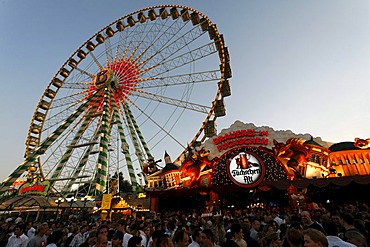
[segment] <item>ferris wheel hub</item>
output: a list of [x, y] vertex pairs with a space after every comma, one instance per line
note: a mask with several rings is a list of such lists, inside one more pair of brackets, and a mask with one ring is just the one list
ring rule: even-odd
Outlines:
[[105, 87], [109, 86], [112, 81], [114, 77], [114, 73], [111, 69], [107, 68], [108, 69], [104, 69], [97, 73], [97, 74], [94, 79], [94, 85], [95, 85], [97, 89], [105, 88]]

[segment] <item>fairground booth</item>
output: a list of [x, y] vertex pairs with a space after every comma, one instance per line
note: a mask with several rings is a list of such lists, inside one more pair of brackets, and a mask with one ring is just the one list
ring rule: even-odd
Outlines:
[[294, 207], [307, 207], [311, 202], [332, 204], [352, 200], [369, 201], [364, 192], [370, 189], [370, 158], [369, 139], [354, 138], [353, 142], [330, 143], [323, 141], [319, 137], [315, 138], [308, 134], [295, 134], [290, 130], [278, 131], [266, 126], [258, 127], [251, 123], [247, 124], [237, 121], [229, 129], [223, 129], [221, 133], [210, 138], [202, 145], [189, 147], [179, 162], [174, 164], [167, 153], [165, 154], [166, 166], [159, 170], [149, 166], [148, 173], [148, 182], [146, 190], [151, 199], [151, 210], [167, 210], [205, 207], [214, 211], [224, 208], [277, 206], [289, 204]]

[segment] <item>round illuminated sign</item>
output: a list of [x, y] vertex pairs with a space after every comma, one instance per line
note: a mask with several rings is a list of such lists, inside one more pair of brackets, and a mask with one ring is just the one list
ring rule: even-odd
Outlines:
[[265, 169], [261, 159], [253, 153], [248, 151], [244, 151], [239, 153], [233, 157], [230, 157], [230, 161], [227, 167], [228, 171], [228, 175], [233, 182], [242, 187], [253, 187], [260, 183], [264, 177]]

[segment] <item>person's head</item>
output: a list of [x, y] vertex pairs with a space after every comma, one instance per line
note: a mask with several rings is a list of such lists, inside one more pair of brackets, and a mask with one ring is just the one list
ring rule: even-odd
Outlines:
[[239, 223], [236, 223], [232, 224], [232, 225], [230, 229], [231, 231], [231, 235], [234, 240], [237, 240], [243, 238], [243, 233], [241, 225]]
[[330, 214], [331, 220], [335, 223], [337, 227], [340, 227], [340, 220], [339, 213], [335, 212], [331, 212]]
[[346, 241], [351, 243], [357, 246], [358, 247], [367, 247], [367, 243], [366, 239], [360, 232], [356, 231], [347, 231], [345, 234]]
[[307, 226], [308, 225], [312, 224], [313, 223], [310, 212], [306, 211], [302, 211], [301, 214], [301, 218], [303, 225]]
[[310, 228], [303, 231], [304, 239], [304, 246], [307, 247], [328, 247], [328, 241], [326, 237], [322, 232], [315, 229]]
[[90, 232], [86, 240], [84, 241], [87, 242], [89, 246], [92, 246], [96, 244], [97, 240], [97, 235], [95, 231], [91, 231], [93, 232]]
[[25, 225], [23, 224], [17, 224], [14, 228], [14, 235], [16, 235], [18, 237], [22, 235], [24, 231], [25, 227]]
[[263, 243], [264, 241], [264, 246], [273, 247], [280, 247], [281, 245], [281, 241], [278, 234], [275, 232], [268, 232], [264, 238]]
[[251, 228], [257, 231], [259, 231], [261, 226], [261, 222], [257, 219], [253, 219], [252, 221]]
[[182, 230], [177, 231], [174, 236], [174, 242], [176, 243], [176, 247], [187, 247], [189, 244], [189, 237], [186, 231]]
[[83, 235], [86, 231], [87, 233], [88, 227], [87, 225], [86, 225], [82, 225], [80, 228], [80, 231]]
[[340, 218], [340, 224], [344, 227], [349, 226], [353, 226], [354, 222], [354, 218], [352, 214], [344, 211], [345, 212], [341, 212], [339, 216]]
[[[158, 240], [156, 244], [156, 247], [173, 247], [173, 243], [171, 239], [167, 234], [163, 234]], [[138, 245], [137, 247], [139, 247]]]
[[194, 241], [200, 244], [202, 242], [202, 238], [201, 234], [202, 232], [200, 228], [195, 228], [192, 233], [192, 237], [193, 241]]
[[290, 246], [294, 247], [303, 246], [304, 242], [304, 240], [303, 235], [301, 231], [295, 228], [289, 228], [285, 234], [286, 240], [289, 244]]
[[118, 247], [122, 246], [123, 238], [124, 235], [123, 232], [119, 231], [116, 231], [112, 237], [112, 239], [111, 237], [112, 247]]
[[48, 233], [49, 229], [48, 223], [44, 222], [45, 223], [40, 224], [37, 229], [37, 235], [42, 236]]
[[97, 234], [99, 238], [99, 235], [106, 235], [104, 236], [108, 237], [109, 231], [109, 229], [107, 225], [101, 225], [98, 227]]
[[104, 234], [100, 234], [99, 236], [98, 234], [96, 245], [94, 246], [99, 247], [107, 247], [108, 243], [108, 239], [106, 235]]
[[209, 229], [205, 229], [202, 231], [204, 234], [204, 236], [203, 237], [209, 240], [213, 243], [215, 242], [214, 235], [211, 229], [207, 228]]
[[133, 236], [129, 239], [127, 247], [141, 247], [141, 243], [142, 239], [140, 236]]

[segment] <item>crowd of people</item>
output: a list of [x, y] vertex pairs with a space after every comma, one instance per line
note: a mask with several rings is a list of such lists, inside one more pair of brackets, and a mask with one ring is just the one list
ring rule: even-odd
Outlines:
[[297, 210], [287, 207], [273, 207], [224, 210], [219, 214], [206, 214], [200, 210], [192, 210], [188, 212], [178, 212], [151, 214], [140, 217], [125, 216], [119, 219], [105, 220], [79, 220], [73, 217], [66, 221], [30, 222], [24, 222], [21, 217], [4, 219], [0, 221], [0, 246], [9, 247], [123, 247], [215, 247], [223, 246], [228, 247], [262, 247], [297, 246], [317, 247], [352, 246], [365, 247], [369, 246], [370, 236], [370, 210], [366, 204], [355, 203], [339, 205], [334, 209], [328, 209], [319, 205], [312, 209]]

